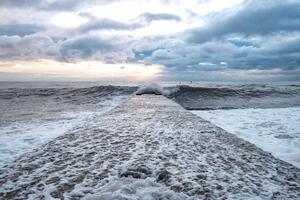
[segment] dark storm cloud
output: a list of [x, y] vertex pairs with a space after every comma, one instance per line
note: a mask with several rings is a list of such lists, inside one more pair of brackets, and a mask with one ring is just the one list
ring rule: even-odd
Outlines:
[[81, 25], [78, 29], [78, 31], [82, 33], [94, 30], [133, 30], [137, 29], [142, 28], [148, 25], [153, 21], [167, 20], [170, 21], [180, 21], [181, 19], [180, 17], [172, 14], [164, 13], [155, 13], [157, 14], [150, 13], [146, 13], [142, 14], [134, 20], [131, 22], [127, 23], [119, 22], [114, 20], [108, 19], [99, 19], [95, 17], [88, 13], [82, 13], [79, 15], [90, 18], [90, 21], [85, 24]]
[[216, 38], [218, 39], [230, 34], [256, 35], [265, 35], [282, 31], [280, 32], [300, 31], [300, 3], [296, 1], [267, 1], [269, 0], [260, 2], [254, 1], [249, 3], [241, 9], [232, 13], [233, 12], [225, 12], [221, 13], [216, 16], [208, 23], [203, 27], [195, 29], [189, 32], [189, 36], [188, 40], [191, 42], [200, 43]]
[[18, 36], [22, 36], [29, 35], [45, 30], [44, 28], [39, 26], [28, 24], [6, 24], [4, 25], [0, 25], [0, 37], [1, 35], [12, 36], [16, 35]]

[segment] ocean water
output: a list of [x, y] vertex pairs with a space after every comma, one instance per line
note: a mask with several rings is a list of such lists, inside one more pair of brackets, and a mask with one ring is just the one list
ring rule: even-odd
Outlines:
[[[42, 145], [55, 138], [81, 126], [91, 118], [98, 117], [131, 97], [137, 90], [141, 91], [147, 88], [134, 83], [114, 83], [114, 86], [109, 83], [95, 82], [36, 82], [22, 83], [0, 82], [0, 168], [6, 165], [19, 157], [24, 153], [32, 151]], [[189, 85], [178, 85], [174, 83], [163, 83], [159, 84], [152, 84], [156, 91], [160, 91], [162, 94], [178, 103], [187, 109], [232, 133], [255, 144], [279, 158], [300, 167], [300, 151], [299, 133], [300, 115], [300, 85], [295, 84], [289, 85], [268, 85], [254, 84], [248, 85], [208, 84], [194, 83]]]
[[0, 168], [5, 166], [25, 153], [30, 152], [54, 138], [66, 133], [81, 126], [87, 121], [104, 113], [128, 99], [136, 89], [135, 87], [95, 86], [91, 87], [92, 83], [85, 83], [86, 85], [75, 83], [74, 84], [68, 83], [64, 85], [61, 83], [40, 83], [34, 86], [32, 83], [23, 84], [19, 83], [7, 85], [6, 83], [0, 86]]
[[127, 100], [129, 96], [117, 96], [112, 99], [100, 102], [97, 106], [97, 110], [76, 111], [62, 111], [55, 113], [52, 117], [48, 118], [36, 118], [29, 121], [16, 121], [9, 124], [5, 126], [1, 127], [0, 136], [0, 168], [4, 166], [12, 161], [16, 159], [23, 154], [32, 150], [46, 143], [52, 139], [69, 132], [76, 128], [81, 126], [87, 121], [108, 111], [114, 107]]
[[241, 138], [254, 144], [278, 158], [294, 165], [300, 168], [300, 107], [290, 107], [288, 108], [248, 109], [217, 110], [201, 111], [193, 111], [193, 113], [219, 126], [227, 131], [236, 135]]

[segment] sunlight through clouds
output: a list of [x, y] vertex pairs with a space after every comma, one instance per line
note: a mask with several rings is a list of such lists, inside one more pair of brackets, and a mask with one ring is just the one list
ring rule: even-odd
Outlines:
[[[228, 70], [253, 79], [257, 77], [264, 78], [259, 74], [248, 72], [280, 70], [274, 76], [281, 74], [287, 79], [298, 79], [290, 72], [299, 70], [300, 22], [300, 1], [290, 0], [285, 1], [275, 0], [265, 0], [261, 1], [249, 0], [106, 0], [68, 0], [60, 1], [56, 0], [12, 1], [0, 1], [0, 62], [7, 62], [15, 63], [18, 68], [7, 67], [0, 70], [23, 70], [27, 67], [33, 69], [28, 63], [22, 67], [17, 64], [25, 60], [35, 63], [45, 63], [52, 62], [57, 64], [67, 62], [73, 67], [85, 71], [85, 75], [89, 78], [89, 62], [98, 62], [107, 72], [95, 68], [96, 74], [119, 76], [127, 72], [141, 77], [141, 73], [137, 68], [139, 67], [151, 76], [157, 76], [149, 69], [162, 69], [164, 76], [176, 79], [185, 76], [189, 79], [197, 79], [207, 72], [219, 79], [220, 74], [226, 78], [236, 78], [236, 76], [228, 76]], [[126, 65], [125, 70], [117, 70], [112, 66], [121, 66]], [[73, 71], [67, 70], [63, 76], [74, 75]], [[43, 68], [44, 72], [46, 67], [40, 65], [34, 69]], [[78, 63], [85, 65], [77, 68]], [[51, 66], [52, 71], [56, 68]]]
[[54, 16], [50, 19], [50, 20], [53, 25], [65, 28], [72, 28], [77, 27], [82, 24], [86, 23], [88, 20], [88, 19], [81, 17], [76, 13], [69, 12], [66, 12], [58, 14]]
[[130, 78], [136, 80], [150, 80], [158, 76], [163, 72], [164, 68], [162, 65], [154, 65], [132, 64], [105, 64], [101, 62], [97, 61], [84, 61], [73, 63], [60, 62], [49, 60], [40, 59], [42, 60], [30, 61], [1, 62], [0, 63], [0, 72], [11, 73], [33, 74], [37, 74], [51, 77], [62, 77], [67, 76], [72, 78], [87, 79], [107, 78], [111, 77]]

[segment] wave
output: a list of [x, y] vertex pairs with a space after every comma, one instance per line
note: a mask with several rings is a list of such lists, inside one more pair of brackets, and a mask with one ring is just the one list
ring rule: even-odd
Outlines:
[[103, 104], [104, 102], [109, 105], [114, 103], [116, 99], [125, 98], [125, 99], [134, 93], [137, 89], [137, 87], [121, 86], [98, 86], [82, 88], [0, 88], [0, 108], [1, 112], [0, 117], [0, 127], [8, 125], [15, 122], [26, 122], [41, 120], [51, 121], [56, 120], [58, 114], [64, 112], [76, 112], [96, 111], [101, 110], [107, 106]]
[[137, 95], [148, 94], [164, 95], [167, 96], [178, 91], [178, 87], [162, 87], [159, 85], [155, 83], [154, 83], [147, 85], [143, 85], [139, 87], [136, 93]]
[[165, 88], [165, 90], [174, 91], [165, 96], [172, 99], [181, 105], [185, 108], [189, 110], [204, 110], [225, 109], [248, 108], [274, 108], [289, 107], [300, 106], [300, 89], [299, 85], [277, 86], [262, 85], [250, 84], [252, 85], [225, 86], [203, 87], [194, 87], [186, 85], [177, 86], [175, 91], [173, 87]]
[[0, 99], [5, 99], [9, 100], [17, 98], [32, 97], [44, 97], [53, 98], [58, 100], [62, 100], [67, 102], [80, 103], [80, 104], [85, 103], [97, 103], [97, 100], [106, 96], [126, 95], [134, 93], [137, 89], [137, 87], [121, 86], [114, 86], [110, 85], [108, 86], [98, 86], [83, 88], [12, 88], [0, 89]]
[[99, 86], [80, 88], [4, 88], [0, 89], [0, 100], [12, 102], [20, 102], [20, 100], [29, 101], [36, 101], [36, 99], [43, 99], [54, 102], [65, 103], [75, 105], [83, 105], [87, 104], [91, 105], [96, 104], [103, 100], [111, 97], [135, 94], [161, 94], [173, 100], [189, 110], [205, 110], [226, 109], [249, 108], [280, 108], [300, 106], [300, 85], [273, 86], [267, 85], [247, 84], [249, 85], [219, 85], [202, 87], [185, 85], [176, 86], [162, 87], [157, 84], [149, 84], [151, 85], [135, 86], [115, 86], [111, 85], [105, 86]]

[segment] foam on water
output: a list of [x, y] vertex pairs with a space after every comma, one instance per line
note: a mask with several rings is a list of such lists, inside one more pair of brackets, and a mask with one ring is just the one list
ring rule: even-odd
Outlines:
[[99, 102], [95, 111], [90, 110], [78, 112], [64, 111], [57, 113], [55, 117], [38, 119], [34, 119], [30, 121], [17, 121], [6, 126], [0, 127], [0, 168], [19, 157], [21, 155], [38, 147], [54, 138], [66, 133], [80, 126], [90, 119], [98, 115], [100, 115], [108, 111], [121, 103], [129, 98], [129, 96], [116, 96], [111, 99]]
[[20, 122], [13, 123], [6, 127], [2, 127], [0, 133], [0, 167], [11, 161], [15, 159], [23, 153], [33, 149], [50, 140], [70, 130], [80, 124], [89, 116], [93, 114], [92, 112], [83, 112], [79, 113], [63, 113], [59, 116], [59, 120], [49, 121], [38, 121], [31, 123], [26, 123]]
[[159, 200], [164, 199], [173, 200], [177, 200], [192, 199], [181, 193], [177, 193], [171, 190], [165, 186], [154, 181], [156, 180], [149, 178], [145, 179], [123, 178], [111, 182], [93, 194], [86, 197], [85, 200], [121, 200], [119, 199], [126, 200]]
[[140, 95], [141, 94], [161, 94], [166, 96], [170, 95], [179, 91], [179, 87], [175, 86], [171, 87], [163, 87], [156, 83], [150, 83], [152, 84], [145, 85], [141, 85], [138, 89], [136, 93], [136, 94]]
[[193, 199], [299, 199], [300, 195], [300, 170], [287, 163], [279, 160], [246, 141], [238, 139], [237, 137], [194, 115], [163, 96], [151, 95], [134, 96], [128, 101], [112, 110], [100, 116], [96, 116], [86, 122], [76, 129], [53, 140], [32, 152], [24, 155], [8, 166], [6, 170], [0, 170], [1, 185], [0, 190], [0, 198], [5, 199], [114, 199], [134, 200], [143, 199], [171, 199], [188, 199], [187, 196]]
[[273, 154], [275, 156], [300, 168], [300, 107], [295, 107], [293, 108], [283, 108], [261, 109], [244, 109], [222, 110], [198, 111], [193, 111], [193, 113], [221, 127], [229, 132], [233, 133], [242, 138]]

